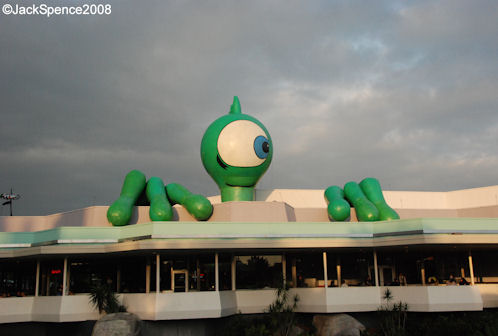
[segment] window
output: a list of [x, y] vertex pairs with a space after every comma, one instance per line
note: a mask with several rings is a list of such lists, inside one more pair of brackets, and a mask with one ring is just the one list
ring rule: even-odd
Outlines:
[[146, 287], [146, 269], [147, 257], [143, 256], [139, 257], [126, 256], [121, 258], [119, 266], [120, 280], [120, 292], [125, 293], [145, 293]]
[[323, 284], [324, 277], [323, 260], [323, 252], [317, 252], [315, 253], [292, 253], [286, 254], [286, 279], [290, 287], [317, 287]]
[[221, 253], [220, 255], [219, 253], [219, 290], [231, 290], [232, 288], [231, 277], [231, 273], [232, 255], [228, 254]]
[[[161, 290], [164, 291], [172, 290], [176, 292], [195, 291], [215, 291], [215, 257], [213, 252], [212, 254], [190, 255], [178, 255], [174, 256], [168, 255], [161, 255], [161, 268], [160, 272], [161, 280]], [[152, 272], [151, 281], [155, 281], [155, 271]], [[155, 286], [150, 285], [155, 291]]]
[[4, 297], [11, 296], [31, 296], [35, 294], [36, 262], [27, 260], [18, 261], [6, 260], [0, 260], [0, 296]]
[[282, 268], [282, 257], [279, 255], [254, 255], [250, 256], [236, 256], [236, 289], [250, 289], [275, 288], [283, 281]]
[[[360, 250], [357, 249], [353, 250], [347, 250], [345, 251], [339, 250], [339, 253], [328, 253], [328, 270], [330, 274], [330, 268], [337, 269], [339, 264], [340, 266], [341, 285], [346, 284], [349, 286], [369, 286], [374, 285], [373, 264], [373, 250]], [[337, 275], [332, 278], [337, 280]]]
[[[474, 270], [475, 282], [480, 283], [498, 283], [498, 267], [496, 261], [498, 257], [498, 251], [488, 250], [472, 250], [472, 259]], [[466, 278], [470, 283], [470, 273], [466, 272]], [[468, 260], [468, 254], [467, 257]]]
[[41, 261], [40, 266], [40, 296], [51, 296], [62, 295], [63, 285], [63, 271], [64, 263], [62, 259], [57, 260], [45, 260]]
[[68, 273], [69, 271], [70, 284], [68, 294], [84, 293], [88, 293], [93, 286], [104, 285], [108, 285], [113, 291], [117, 291], [117, 259], [103, 258], [78, 258], [68, 260], [69, 266]]

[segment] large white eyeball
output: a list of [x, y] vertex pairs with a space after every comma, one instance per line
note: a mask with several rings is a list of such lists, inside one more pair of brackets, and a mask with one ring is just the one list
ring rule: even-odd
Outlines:
[[218, 138], [217, 148], [221, 159], [228, 165], [238, 167], [252, 167], [257, 166], [265, 162], [267, 156], [270, 149], [268, 140], [265, 131], [254, 122], [247, 120], [237, 120], [230, 123], [223, 128]]

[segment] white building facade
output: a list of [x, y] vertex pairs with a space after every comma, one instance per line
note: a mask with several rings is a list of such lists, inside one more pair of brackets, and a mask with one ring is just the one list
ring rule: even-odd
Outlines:
[[276, 287], [284, 283], [301, 298], [297, 311], [317, 313], [376, 311], [382, 303], [385, 289], [390, 288], [395, 300], [407, 303], [410, 311], [467, 311], [498, 307], [498, 269], [494, 261], [498, 256], [498, 186], [441, 193], [384, 191], [385, 200], [400, 214], [401, 220], [380, 222], [356, 222], [354, 211], [348, 222], [331, 222], [328, 218], [322, 190], [283, 190], [257, 191], [257, 202], [220, 202], [218, 197], [211, 197], [215, 212], [208, 222], [196, 222], [182, 207], [174, 206], [176, 222], [149, 222], [147, 207], [136, 207], [131, 225], [113, 228], [106, 220], [107, 207], [93, 207], [48, 216], [0, 217], [0, 322], [60, 322], [98, 319], [99, 314], [89, 303], [88, 290], [94, 284], [107, 284], [113, 288], [130, 311], [147, 320], [173, 320], [223, 317], [240, 312], [246, 314], [263, 312], [274, 299]]

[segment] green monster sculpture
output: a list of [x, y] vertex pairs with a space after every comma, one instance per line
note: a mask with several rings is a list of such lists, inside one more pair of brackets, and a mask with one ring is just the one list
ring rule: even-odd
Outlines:
[[221, 117], [212, 123], [205, 132], [201, 145], [201, 157], [204, 167], [217, 184], [220, 190], [222, 201], [254, 201], [254, 187], [271, 163], [273, 153], [271, 137], [263, 124], [253, 117], [242, 113], [238, 97], [234, 98], [229, 114]]
[[[205, 132], [201, 145], [201, 157], [204, 167], [220, 188], [222, 201], [254, 201], [254, 187], [271, 163], [273, 152], [271, 137], [263, 124], [253, 117], [242, 113], [238, 97], [234, 97], [229, 113], [214, 121]], [[115, 226], [127, 225], [132, 215], [134, 204], [150, 204], [149, 216], [152, 221], [170, 221], [173, 217], [172, 204], [181, 204], [196, 220], [208, 220], [213, 211], [212, 204], [203, 196], [190, 193], [185, 187], [175, 183], [165, 185], [159, 177], [153, 177], [146, 181], [145, 175], [137, 170], [132, 170], [125, 178], [120, 197], [108, 208], [107, 217], [110, 223]], [[378, 180], [367, 178], [359, 184], [352, 182], [347, 183], [343, 190], [336, 186], [329, 187], [325, 192], [329, 216], [336, 221], [342, 221], [350, 217], [350, 202], [355, 208], [359, 221], [369, 221], [399, 219], [399, 215], [385, 203]]]

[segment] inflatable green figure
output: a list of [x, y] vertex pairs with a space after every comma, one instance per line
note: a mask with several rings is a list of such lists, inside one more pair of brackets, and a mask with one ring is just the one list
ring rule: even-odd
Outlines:
[[[206, 169], [220, 187], [222, 201], [254, 201], [254, 187], [266, 170], [271, 162], [273, 150], [270, 136], [264, 125], [254, 118], [248, 115], [242, 114], [238, 97], [234, 97], [233, 103], [228, 114], [221, 117], [212, 123], [206, 131], [201, 143], [201, 158]], [[159, 177], [153, 177], [146, 181], [145, 175], [136, 169], [126, 175], [119, 199], [112, 204], [107, 213], [107, 217], [110, 223], [115, 226], [127, 225], [132, 215], [134, 205], [150, 203], [149, 217], [153, 221], [170, 221], [173, 217], [172, 204], [182, 204], [190, 214], [198, 220], [206, 220], [211, 216], [213, 208], [209, 200], [201, 195], [193, 195], [184, 187], [175, 183], [165, 185]]]
[[147, 182], [145, 175], [141, 172], [137, 170], [133, 170], [126, 175], [119, 199], [114, 202], [109, 208], [107, 214], [108, 221], [115, 226], [120, 226], [127, 225], [132, 215], [134, 204], [147, 204], [143, 201], [144, 193], [150, 205], [149, 216], [152, 221], [170, 221], [173, 217], [173, 213], [171, 203], [183, 205], [192, 216], [199, 220], [206, 220], [211, 216], [213, 209], [212, 205], [204, 196], [192, 194], [184, 187], [176, 183], [172, 183], [165, 186], [162, 180], [157, 177], [151, 177]]
[[212, 123], [205, 132], [201, 145], [201, 156], [204, 167], [217, 184], [220, 190], [222, 201], [254, 201], [254, 187], [270, 165], [273, 153], [271, 137], [263, 124], [253, 117], [242, 113], [238, 97], [234, 98], [229, 114], [221, 117]]
[[328, 213], [330, 218], [340, 222], [350, 217], [350, 203], [354, 206], [358, 221], [367, 221], [390, 220], [399, 219], [399, 215], [385, 202], [380, 185], [377, 179], [373, 178], [366, 178], [359, 185], [355, 182], [349, 182], [344, 186], [344, 190], [337, 186], [331, 186], [325, 190], [325, 198], [328, 204]]
[[[214, 121], [205, 132], [201, 145], [201, 157], [204, 167], [219, 187], [222, 201], [254, 201], [254, 187], [271, 163], [273, 152], [271, 137], [263, 124], [253, 117], [242, 113], [238, 97], [234, 97], [229, 113]], [[208, 220], [213, 210], [212, 204], [203, 196], [190, 193], [185, 187], [175, 183], [165, 185], [159, 177], [153, 177], [146, 181], [145, 175], [137, 170], [132, 170], [125, 178], [120, 197], [112, 204], [107, 213], [108, 221], [115, 226], [128, 225], [135, 203], [150, 204], [149, 216], [152, 221], [170, 221], [173, 217], [172, 204], [182, 204], [190, 214], [198, 220]], [[395, 219], [400, 217], [384, 202], [380, 186], [377, 180], [370, 178], [358, 184], [350, 182], [342, 189], [336, 186], [329, 187], [324, 194], [328, 204], [328, 213], [332, 219], [340, 221], [347, 219], [350, 215], [350, 203], [354, 205], [359, 221], [365, 221]]]

